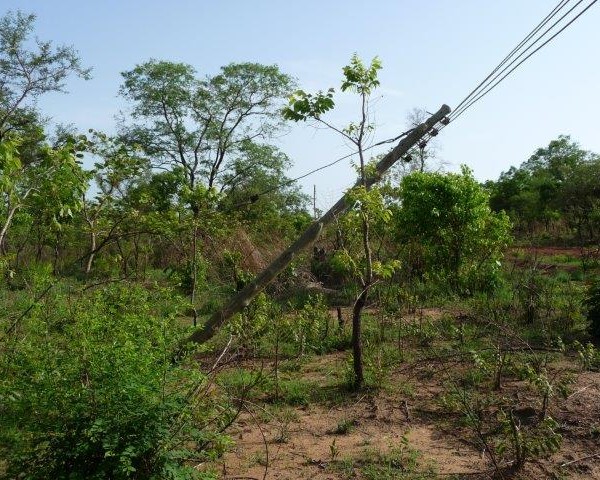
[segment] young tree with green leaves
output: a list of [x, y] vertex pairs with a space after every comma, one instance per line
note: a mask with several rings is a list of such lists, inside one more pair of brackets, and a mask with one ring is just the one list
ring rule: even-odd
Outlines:
[[83, 170], [78, 159], [81, 143], [73, 139], [60, 148], [54, 148], [48, 145], [41, 146], [36, 154], [36, 158], [27, 163], [23, 161], [19, 153], [19, 140], [5, 140], [0, 143], [0, 192], [4, 201], [0, 204], [0, 253], [4, 250], [8, 231], [17, 213], [27, 209], [40, 226], [45, 226], [49, 232], [59, 232], [63, 222], [71, 217], [82, 208], [82, 196], [88, 187], [89, 175]]
[[83, 197], [82, 215], [84, 224], [84, 229], [89, 237], [89, 249], [84, 271], [86, 275], [90, 274], [95, 256], [102, 247], [110, 241], [109, 236], [118, 234], [117, 224], [122, 222], [125, 215], [122, 203], [129, 192], [143, 177], [143, 173], [149, 170], [149, 166], [147, 160], [139, 155], [135, 148], [123, 143], [117, 138], [111, 137], [101, 132], [91, 131], [91, 135], [87, 140], [87, 150], [95, 159], [94, 168], [89, 172], [94, 179], [98, 190], [94, 198]]
[[359, 276], [360, 290], [353, 307], [352, 334], [354, 378], [354, 387], [359, 390], [364, 384], [364, 379], [362, 355], [361, 315], [366, 304], [369, 292], [375, 281], [370, 235], [371, 222], [374, 211], [371, 205], [377, 203], [375, 197], [380, 196], [378, 192], [373, 192], [367, 183], [368, 174], [365, 150], [369, 134], [374, 128], [370, 118], [369, 107], [370, 94], [379, 86], [378, 72], [381, 68], [381, 61], [376, 56], [368, 66], [354, 53], [348, 65], [343, 68], [344, 77], [341, 87], [342, 92], [348, 91], [358, 94], [360, 103], [359, 121], [343, 128], [339, 128], [323, 118], [323, 114], [334, 107], [334, 89], [330, 88], [326, 93], [309, 94], [301, 90], [296, 91], [290, 100], [290, 105], [284, 109], [284, 118], [295, 121], [313, 120], [316, 124], [321, 124], [338, 133], [351, 143], [356, 150], [359, 161], [358, 165], [360, 184], [347, 196], [355, 205], [353, 211], [357, 213], [361, 226], [362, 248], [363, 254], [361, 272]]

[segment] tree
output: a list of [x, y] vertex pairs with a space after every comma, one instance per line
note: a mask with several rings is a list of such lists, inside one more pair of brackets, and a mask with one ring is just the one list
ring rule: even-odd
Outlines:
[[42, 95], [49, 92], [64, 92], [65, 80], [73, 74], [85, 79], [90, 78], [90, 69], [83, 68], [79, 56], [72, 46], [54, 46], [48, 41], [35, 40], [36, 50], [29, 50], [27, 46], [33, 30], [36, 15], [18, 12], [9, 12], [0, 19], [0, 140], [4, 139], [9, 132], [18, 132], [22, 138], [33, 117], [37, 118], [32, 102]]
[[[406, 157], [406, 161], [399, 165], [402, 169], [404, 174], [414, 171], [423, 172], [430, 169], [430, 163], [437, 158], [437, 147], [434, 141], [430, 141], [428, 142], [422, 141], [410, 150]], [[424, 122], [428, 116], [427, 112], [423, 109], [418, 108], [414, 108], [407, 114], [407, 120], [410, 129]]]
[[210, 187], [222, 185], [221, 177], [229, 169], [232, 158], [250, 141], [270, 138], [280, 125], [280, 116], [277, 108], [279, 103], [288, 93], [292, 84], [291, 78], [280, 72], [278, 66], [267, 66], [254, 63], [230, 64], [222, 68], [220, 74], [200, 80], [194, 68], [188, 64], [151, 60], [123, 74], [124, 82], [119, 93], [134, 104], [131, 112], [132, 124], [122, 124], [122, 135], [140, 145], [157, 167], [166, 165], [183, 168], [189, 189], [194, 189], [199, 182]]
[[77, 153], [81, 148], [80, 142], [73, 139], [60, 148], [52, 148], [49, 144], [39, 148], [35, 160], [27, 164], [21, 160], [19, 153], [19, 140], [9, 140], [0, 142], [0, 191], [3, 201], [0, 205], [0, 252], [4, 252], [7, 233], [18, 211], [28, 209], [37, 219], [39, 225], [47, 226], [50, 232], [59, 232], [62, 223], [73, 216], [82, 206], [82, 197], [88, 186], [89, 178], [82, 169], [77, 157], [82, 154]]
[[[65, 81], [72, 74], [87, 79], [91, 70], [82, 67], [77, 52], [70, 46], [54, 47], [50, 41], [35, 40], [35, 49], [28, 48], [35, 21], [35, 15], [18, 12], [7, 12], [0, 20], [0, 190], [1, 197], [0, 210], [0, 252], [4, 252], [8, 230], [13, 222], [16, 214], [28, 204], [41, 199], [43, 194], [51, 195], [43, 205], [42, 213], [47, 212], [52, 225], [59, 225], [59, 218], [72, 214], [76, 204], [71, 197], [72, 193], [83, 187], [82, 173], [74, 158], [74, 141], [55, 149], [47, 145], [40, 117], [34, 105], [36, 99], [48, 92], [63, 92]], [[64, 190], [57, 189], [58, 185], [50, 185], [54, 181], [65, 181]]]
[[359, 119], [357, 123], [350, 123], [346, 128], [339, 128], [323, 119], [322, 115], [334, 107], [333, 93], [334, 89], [330, 88], [327, 93], [319, 92], [315, 95], [299, 90], [291, 97], [289, 106], [284, 111], [284, 118], [296, 121], [305, 121], [310, 119], [329, 128], [338, 133], [351, 143], [356, 150], [359, 161], [358, 167], [360, 183], [348, 198], [356, 204], [361, 224], [362, 245], [364, 258], [361, 275], [359, 276], [360, 290], [353, 307], [352, 336], [353, 351], [354, 385], [355, 389], [360, 389], [364, 384], [362, 354], [361, 315], [367, 300], [369, 291], [374, 283], [373, 258], [370, 241], [370, 222], [373, 211], [369, 206], [373, 203], [367, 183], [368, 176], [365, 149], [369, 133], [374, 129], [369, 117], [369, 97], [373, 90], [379, 86], [378, 73], [381, 68], [381, 61], [376, 56], [367, 67], [358, 56], [354, 53], [349, 64], [342, 69], [344, 77], [341, 87], [342, 92], [349, 91], [358, 94], [360, 101]]
[[560, 205], [569, 226], [574, 230], [578, 243], [582, 247], [591, 242], [597, 243], [600, 230], [600, 186], [598, 182], [600, 175], [600, 157], [596, 156], [574, 167], [571, 173], [561, 186], [560, 191]]
[[[123, 199], [129, 191], [142, 177], [143, 172], [149, 169], [148, 162], [139, 156], [136, 151], [117, 139], [110, 137], [100, 132], [91, 131], [91, 138], [87, 139], [87, 149], [97, 160], [90, 174], [94, 178], [98, 191], [93, 200], [83, 196], [82, 213], [86, 232], [89, 236], [89, 252], [86, 263], [85, 270], [86, 275], [90, 274], [95, 256], [101, 247], [98, 241], [99, 236], [103, 233], [108, 236], [115, 234], [116, 224], [122, 222], [124, 216], [123, 212], [117, 213], [119, 200]], [[110, 238], [106, 237], [102, 240], [102, 244], [107, 244]]]
[[481, 288], [490, 288], [497, 272], [502, 252], [509, 240], [510, 223], [504, 213], [495, 214], [489, 209], [488, 196], [467, 167], [463, 166], [461, 174], [451, 174], [416, 172], [404, 178], [398, 190], [400, 204], [394, 213], [397, 229], [397, 241], [402, 245], [418, 245], [420, 253], [420, 259], [425, 265], [423, 274], [449, 283], [452, 288], [468, 293]]
[[289, 157], [274, 146], [249, 141], [241, 145], [240, 150], [231, 162], [229, 169], [222, 177], [221, 196], [219, 206], [223, 211], [245, 222], [251, 222], [255, 229], [264, 226], [271, 236], [274, 231], [289, 230], [291, 221], [300, 217], [306, 219], [306, 212], [305, 207], [308, 202], [308, 197], [302, 193], [296, 183], [286, 176], [286, 170], [292, 165]]
[[291, 78], [280, 72], [278, 66], [267, 66], [254, 63], [230, 64], [222, 68], [220, 74], [202, 79], [197, 78], [195, 69], [188, 64], [151, 60], [123, 73], [124, 81], [120, 93], [133, 103], [131, 125], [122, 125], [122, 136], [130, 142], [139, 145], [155, 166], [181, 169], [186, 181], [186, 190], [182, 194], [193, 213], [191, 232], [191, 267], [192, 276], [190, 298], [196, 326], [197, 314], [195, 309], [196, 287], [196, 274], [198, 261], [199, 233], [202, 227], [201, 210], [207, 206], [199, 204], [208, 200], [212, 203], [215, 199], [214, 189], [222, 184], [222, 178], [234, 164], [234, 157], [258, 139], [269, 139], [282, 123], [277, 104], [287, 95], [292, 84]]
[[594, 164], [598, 162], [598, 156], [591, 152], [584, 150], [568, 136], [561, 135], [546, 147], [537, 149], [531, 157], [518, 168], [514, 167], [502, 173], [498, 181], [488, 183], [491, 206], [496, 211], [505, 210], [511, 217], [516, 225], [530, 232], [538, 225], [542, 225], [547, 233], [552, 225], [575, 225], [580, 234], [581, 230], [577, 225], [581, 226], [582, 205], [589, 207], [594, 203], [590, 195], [593, 191], [585, 180], [589, 174], [594, 178]]

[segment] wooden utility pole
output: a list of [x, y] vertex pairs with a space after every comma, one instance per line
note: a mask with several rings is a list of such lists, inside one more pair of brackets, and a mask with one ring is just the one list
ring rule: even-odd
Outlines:
[[[233, 296], [222, 309], [214, 313], [203, 326], [194, 331], [188, 339], [189, 342], [203, 343], [213, 337], [221, 326], [250, 303], [256, 296], [288, 266], [296, 255], [315, 241], [319, 236], [324, 226], [328, 225], [350, 208], [345, 193], [322, 217], [312, 223], [302, 235], [251, 282]], [[439, 122], [451, 112], [450, 108], [445, 104], [439, 110], [424, 122], [417, 126], [400, 141], [397, 146], [377, 163], [375, 173], [367, 178], [365, 184], [367, 188], [378, 182], [391, 167], [418, 142]], [[354, 186], [364, 185], [359, 178]]]

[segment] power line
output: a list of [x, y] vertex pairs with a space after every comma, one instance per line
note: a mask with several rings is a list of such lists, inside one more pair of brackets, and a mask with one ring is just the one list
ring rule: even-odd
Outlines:
[[[519, 67], [541, 49], [549, 43], [573, 23], [598, 1], [594, 0], [550, 37], [520, 61], [516, 63], [522, 56], [540, 41], [584, 1], [580, 0], [571, 8], [542, 33], [526, 48], [516, 57], [512, 58], [523, 47], [567, 5], [570, 0], [561, 0], [551, 11], [500, 63], [486, 78], [461, 101], [457, 107], [449, 116], [449, 120], [453, 122], [462, 115], [477, 102], [489, 93]], [[425, 144], [445, 128], [448, 124], [446, 123], [439, 126], [440, 127], [431, 132], [422, 140]], [[501, 70], [500, 69], [511, 58], [513, 59]]]
[[[592, 2], [549, 38], [535, 49], [497, 80], [496, 79], [512, 65], [516, 59], [496, 75], [493, 80], [496, 80], [481, 93], [471, 100], [459, 111], [457, 108], [450, 117], [452, 121], [456, 120], [458, 118], [475, 103], [485, 96], [491, 91], [526, 61], [560, 34], [580, 17], [595, 4], [599, 0], [593, 0]], [[521, 54], [518, 58], [542, 38], [584, 0], [581, 0], [550, 27], [529, 47]]]
[[[451, 115], [451, 117], [455, 117], [468, 107], [468, 103], [475, 97], [481, 94], [481, 91], [485, 89], [497, 79], [512, 66], [528, 51], [532, 48], [559, 23], [585, 0], [580, 0], [562, 16], [547, 29], [543, 32], [526, 48], [498, 73], [494, 77], [493, 75], [500, 67], [503, 63], [497, 66], [483, 82], [481, 82], [475, 93], [471, 92], [454, 110]], [[539, 31], [539, 27], [548, 23], [548, 21], [556, 15], [560, 9], [556, 9], [556, 6], [552, 13], [547, 16], [545, 20], [536, 27], [532, 33], [535, 31]], [[522, 47], [526, 44], [522, 41], [519, 45]], [[513, 54], [517, 52], [517, 48], [513, 49]], [[530, 39], [532, 38], [529, 34], [526, 38]], [[565, 4], [560, 5], [561, 8], [567, 5]], [[487, 85], [483, 86], [486, 81]]]
[[[261, 197], [279, 189], [294, 183], [313, 174], [337, 164], [357, 154], [357, 151], [343, 156], [329, 163], [316, 168], [305, 173], [297, 177], [293, 178], [253, 195], [245, 202], [240, 203], [236, 205], [236, 208], [254, 203]], [[415, 128], [411, 128], [395, 137], [380, 141], [362, 149], [364, 152], [369, 151], [376, 147], [394, 142], [402, 138], [412, 132]]]
[[[418, 146], [425, 145], [451, 122], [455, 121], [477, 102], [489, 93], [525, 62], [565, 30], [595, 4], [599, 0], [594, 0], [565, 25], [515, 65], [515, 62], [540, 41], [553, 29], [580, 5], [585, 0], [580, 0], [534, 40], [525, 49], [521, 50], [543, 28], [567, 6], [570, 0], [562, 0], [516, 45], [501, 61], [458, 105], [454, 111], [445, 122], [428, 132]], [[251, 196], [249, 201], [237, 205], [237, 207], [254, 203], [262, 196], [289, 185], [320, 171], [328, 168], [355, 155], [356, 151], [341, 157], [329, 163]], [[364, 149], [364, 151], [368, 151], [378, 146], [396, 141], [410, 133], [413, 128], [395, 137], [378, 142]], [[520, 51], [519, 55], [515, 56]]]
[[494, 74], [524, 45], [566, 5], [568, 4], [570, 0], [561, 0], [541, 22], [515, 47], [511, 51], [491, 72], [488, 76], [477, 85], [455, 108], [455, 112], [457, 110], [471, 98]]

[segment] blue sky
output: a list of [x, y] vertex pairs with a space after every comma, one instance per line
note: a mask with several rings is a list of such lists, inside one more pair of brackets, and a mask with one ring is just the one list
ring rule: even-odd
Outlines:
[[[305, 90], [339, 87], [342, 69], [354, 51], [367, 61], [377, 54], [383, 62], [380, 90], [375, 94], [373, 109], [377, 126], [376, 139], [392, 137], [405, 129], [407, 112], [417, 106], [434, 112], [443, 102], [453, 107], [557, 4], [557, 0], [484, 0], [306, 1], [160, 1], [2, 0], [2, 11], [19, 9], [37, 14], [36, 34], [42, 39], [75, 46], [87, 66], [93, 67], [92, 81], [70, 80], [67, 95], [51, 94], [38, 102], [43, 112], [59, 123], [71, 123], [83, 130], [94, 128], [110, 132], [114, 130], [114, 117], [126, 104], [116, 95], [121, 81], [120, 73], [151, 58], [185, 62], [194, 66], [201, 75], [216, 73], [220, 66], [233, 62], [248, 61], [279, 65], [283, 71], [294, 76]], [[597, 108], [600, 103], [600, 64], [597, 53], [600, 43], [600, 6], [595, 5], [591, 10], [440, 135], [437, 152], [451, 171], [468, 164], [480, 180], [497, 178], [500, 172], [527, 159], [537, 147], [543, 146], [560, 134], [569, 134], [585, 148], [600, 152]], [[348, 147], [333, 132], [317, 131], [306, 125], [296, 125], [276, 143], [295, 161], [289, 176], [296, 176], [348, 153]], [[355, 177], [348, 161], [339, 164], [302, 181], [308, 193], [316, 183], [319, 205], [328, 206]], [[330, 119], [341, 127], [356, 118], [358, 105], [350, 96], [344, 96]]]

